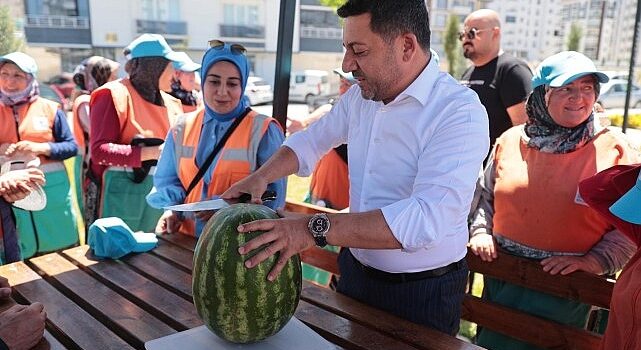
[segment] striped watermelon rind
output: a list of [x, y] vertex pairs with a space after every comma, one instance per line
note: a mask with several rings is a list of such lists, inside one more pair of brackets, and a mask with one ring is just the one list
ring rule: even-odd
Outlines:
[[235, 343], [253, 343], [264, 339], [276, 333], [286, 325], [293, 315], [299, 302], [301, 287], [301, 267], [299, 255], [292, 256], [275, 281], [269, 282], [266, 277], [278, 258], [278, 253], [253, 268], [247, 269], [243, 262], [262, 249], [257, 249], [248, 255], [242, 256], [237, 251], [239, 246], [263, 233], [259, 231], [241, 234], [236, 231], [239, 224], [261, 219], [275, 219], [279, 216], [267, 206], [251, 204], [236, 204], [218, 211], [206, 224], [195, 248], [192, 284], [194, 303], [198, 313], [208, 329], [223, 339]]

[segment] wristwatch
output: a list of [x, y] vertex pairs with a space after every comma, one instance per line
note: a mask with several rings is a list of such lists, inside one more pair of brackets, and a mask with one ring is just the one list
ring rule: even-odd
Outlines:
[[330, 221], [325, 213], [318, 213], [313, 215], [310, 219], [308, 223], [308, 229], [315, 241], [316, 245], [322, 248], [326, 246], [327, 242], [326, 235], [330, 228]]

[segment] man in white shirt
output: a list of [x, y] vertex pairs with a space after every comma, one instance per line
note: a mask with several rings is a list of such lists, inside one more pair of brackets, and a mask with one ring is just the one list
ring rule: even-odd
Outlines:
[[284, 215], [282, 219], [257, 221], [239, 226], [239, 232], [262, 230], [267, 232], [238, 249], [244, 255], [268, 242], [267, 247], [245, 262], [250, 269], [279, 251], [279, 259], [267, 279], [273, 280], [291, 256], [311, 246], [329, 244], [346, 247], [339, 256], [340, 278], [337, 291], [414, 322], [433, 327], [449, 334], [455, 334], [459, 328], [460, 310], [468, 271], [465, 261], [467, 237], [467, 218], [479, 169], [489, 147], [487, 114], [474, 92], [460, 85], [449, 75], [440, 71], [430, 54], [428, 13], [423, 0], [348, 0], [337, 12], [345, 20], [343, 44], [346, 49], [342, 69], [353, 74], [357, 81], [326, 116], [305, 130], [291, 136], [274, 156], [256, 172], [234, 185], [221, 196], [234, 199], [242, 193], [251, 193], [253, 202], [257, 203], [267, 184], [279, 178], [294, 173], [308, 177], [319, 158], [332, 148], [343, 143], [349, 144], [350, 213], [307, 216]]

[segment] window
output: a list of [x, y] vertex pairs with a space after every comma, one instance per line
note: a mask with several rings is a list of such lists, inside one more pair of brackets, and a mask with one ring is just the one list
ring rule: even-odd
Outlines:
[[305, 76], [303, 75], [296, 75], [295, 80], [295, 82], [296, 84], [305, 83]]
[[252, 5], [246, 5], [224, 4], [223, 7], [223, 20], [224, 24], [231, 25], [259, 25], [259, 10], [258, 6]]
[[505, 22], [508, 23], [516, 23], [516, 16], [511, 15], [507, 15], [505, 19]]
[[436, 6], [437, 9], [447, 9], [447, 0], [438, 0]]
[[446, 15], [442, 14], [438, 14], [435, 19], [435, 24], [434, 22], [435, 27], [445, 27], [446, 23]]

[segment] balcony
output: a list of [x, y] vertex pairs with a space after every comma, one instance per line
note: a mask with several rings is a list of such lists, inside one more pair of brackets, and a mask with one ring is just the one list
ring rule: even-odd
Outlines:
[[256, 39], [264, 39], [265, 35], [265, 26], [237, 25], [221, 24], [219, 30], [220, 28], [220, 35], [223, 37], [253, 38]]
[[37, 15], [31, 15], [27, 14], [24, 26], [25, 35], [28, 43], [37, 45], [48, 46], [87, 47], [91, 46], [91, 35], [89, 18], [85, 17], [71, 16]]
[[187, 35], [187, 22], [181, 21], [165, 21], [149, 20], [145, 20], [138, 19], [136, 22], [137, 33], [141, 34], [144, 33], [156, 33], [165, 35]]
[[328, 52], [338, 52], [342, 53], [342, 28], [301, 26], [300, 31], [300, 50], [303, 51]]

